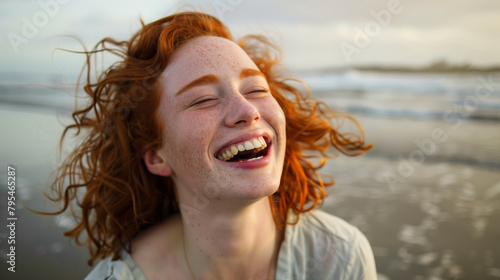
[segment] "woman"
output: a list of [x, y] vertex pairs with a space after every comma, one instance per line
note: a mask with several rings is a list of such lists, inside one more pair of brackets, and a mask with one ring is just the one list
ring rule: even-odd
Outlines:
[[[359, 155], [371, 148], [365, 144], [360, 126], [360, 137], [350, 134], [341, 134], [330, 123], [336, 116], [322, 104], [302, 94], [287, 82], [279, 67], [277, 57], [272, 55], [272, 46], [261, 36], [248, 37], [236, 44], [225, 26], [211, 15], [186, 11], [146, 25], [127, 42], [117, 42], [108, 38], [102, 40], [93, 51], [87, 53], [87, 84], [84, 89], [92, 99], [88, 107], [73, 112], [75, 123], [67, 127], [64, 134], [73, 129], [86, 137], [67, 158], [53, 186], [59, 195], [52, 200], [65, 202], [60, 214], [76, 201], [81, 210], [76, 227], [64, 234], [89, 247], [91, 257], [89, 264], [104, 258], [85, 279], [376, 279], [373, 255], [367, 240], [359, 230], [338, 218], [314, 209], [325, 198], [324, 183], [315, 171], [325, 164], [329, 145], [347, 155]], [[108, 51], [121, 57], [120, 61], [107, 69], [95, 82], [91, 82], [91, 56], [102, 51]], [[76, 198], [79, 187], [86, 189], [83, 198]], [[85, 241], [78, 240], [82, 233], [88, 234]], [[316, 166], [309, 158], [315, 158], [320, 161]]]

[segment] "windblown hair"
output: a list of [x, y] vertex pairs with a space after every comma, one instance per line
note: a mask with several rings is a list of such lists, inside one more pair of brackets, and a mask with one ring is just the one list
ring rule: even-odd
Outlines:
[[[155, 114], [161, 94], [158, 77], [167, 66], [173, 51], [192, 38], [209, 35], [233, 40], [229, 30], [217, 19], [209, 15], [196, 12], [181, 12], [145, 25], [128, 41], [116, 41], [110, 38], [103, 39], [90, 51], [83, 52], [88, 57], [85, 65], [86, 83], [84, 89], [90, 98], [90, 102], [72, 114], [74, 123], [66, 127], [61, 138], [61, 147], [70, 130], [83, 139], [66, 158], [57, 172], [52, 187], [54, 197], [47, 196], [52, 201], [61, 203], [63, 208], [53, 213], [37, 211], [38, 213], [56, 215], [70, 209], [78, 224], [72, 229], [64, 235], [75, 239], [77, 244], [88, 246], [91, 257], [88, 262], [91, 266], [94, 261], [114, 253], [114, 259], [118, 259], [118, 249], [147, 227], [158, 223], [179, 211], [172, 179], [150, 174], [141, 157], [147, 150], [160, 148], [162, 144], [162, 124]], [[309, 97], [308, 89], [304, 94], [290, 83], [291, 78], [281, 69], [278, 52], [268, 40], [260, 36], [249, 36], [237, 42], [253, 60], [266, 77], [273, 95], [283, 110], [286, 118], [286, 134], [287, 138], [285, 158], [279, 193], [269, 197], [275, 221], [282, 226], [290, 209], [298, 215], [316, 207], [325, 197], [324, 186], [333, 184], [333, 180], [327, 183], [323, 182], [317, 172], [326, 162], [330, 145], [343, 154], [354, 156], [364, 154], [372, 145], [365, 145], [363, 129], [354, 119], [344, 115], [358, 126], [359, 134], [341, 133], [332, 125], [338, 118], [326, 105]], [[95, 82], [91, 78], [91, 60], [99, 52], [108, 52], [120, 57], [120, 61], [112, 65], [99, 76]], [[84, 189], [83, 197], [77, 194]], [[315, 165], [311, 158], [318, 160]]]

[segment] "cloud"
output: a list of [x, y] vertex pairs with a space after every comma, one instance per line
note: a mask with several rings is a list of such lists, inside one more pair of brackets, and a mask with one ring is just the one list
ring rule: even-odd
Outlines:
[[[57, 36], [68, 34], [76, 35], [90, 47], [103, 38], [109, 36], [119, 39], [128, 39], [139, 27], [139, 17], [149, 22], [170, 14], [183, 4], [191, 4], [222, 18], [237, 37], [249, 33], [264, 33], [276, 39], [282, 47], [285, 60], [292, 68], [309, 68], [332, 67], [353, 64], [383, 64], [416, 65], [430, 62], [444, 58], [457, 63], [466, 62], [478, 64], [500, 63], [500, 58], [495, 52], [499, 44], [500, 4], [497, 0], [482, 0], [480, 5], [474, 0], [462, 0], [459, 6], [455, 0], [432, 1], [428, 0], [401, 0], [402, 12], [391, 15], [391, 21], [374, 36], [369, 36], [370, 42], [348, 61], [339, 46], [343, 43], [354, 45], [359, 30], [364, 31], [366, 24], [374, 20], [373, 14], [385, 9], [396, 0], [324, 1], [278, 0], [270, 1], [258, 0], [174, 1], [170, 2], [157, 0], [143, 1], [83, 1], [69, 0], [67, 4], [61, 5], [60, 10], [28, 43], [19, 46], [20, 52], [16, 54], [6, 36], [10, 31], [20, 35], [24, 17], [30, 19], [41, 9], [38, 0], [24, 1], [5, 0], [0, 5], [0, 32], [4, 41], [0, 50], [1, 71], [54, 71], [50, 58], [52, 51], [57, 47], [71, 48], [79, 46]], [[68, 69], [80, 69], [72, 64], [81, 64], [77, 58], [67, 58], [60, 63], [69, 63]], [[226, 5], [229, 9], [218, 10], [213, 6], [218, 4]]]

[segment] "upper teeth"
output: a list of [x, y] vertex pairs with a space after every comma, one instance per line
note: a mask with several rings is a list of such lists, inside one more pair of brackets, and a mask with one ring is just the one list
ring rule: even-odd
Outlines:
[[268, 146], [262, 136], [258, 138], [252, 139], [239, 144], [233, 145], [229, 147], [229, 148], [218, 155], [218, 158], [221, 160], [227, 161], [239, 153], [239, 152], [247, 150], [255, 150], [255, 152], [258, 152], [262, 150]]

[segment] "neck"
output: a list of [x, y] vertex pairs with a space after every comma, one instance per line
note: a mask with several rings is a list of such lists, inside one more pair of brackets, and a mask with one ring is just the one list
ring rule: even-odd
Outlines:
[[278, 251], [280, 235], [273, 220], [268, 198], [267, 197], [245, 205], [225, 205], [220, 201], [208, 201], [202, 211], [196, 211], [186, 204], [181, 204], [181, 212], [183, 223], [183, 240], [188, 264], [195, 279], [267, 279], [269, 274], [274, 272]]

